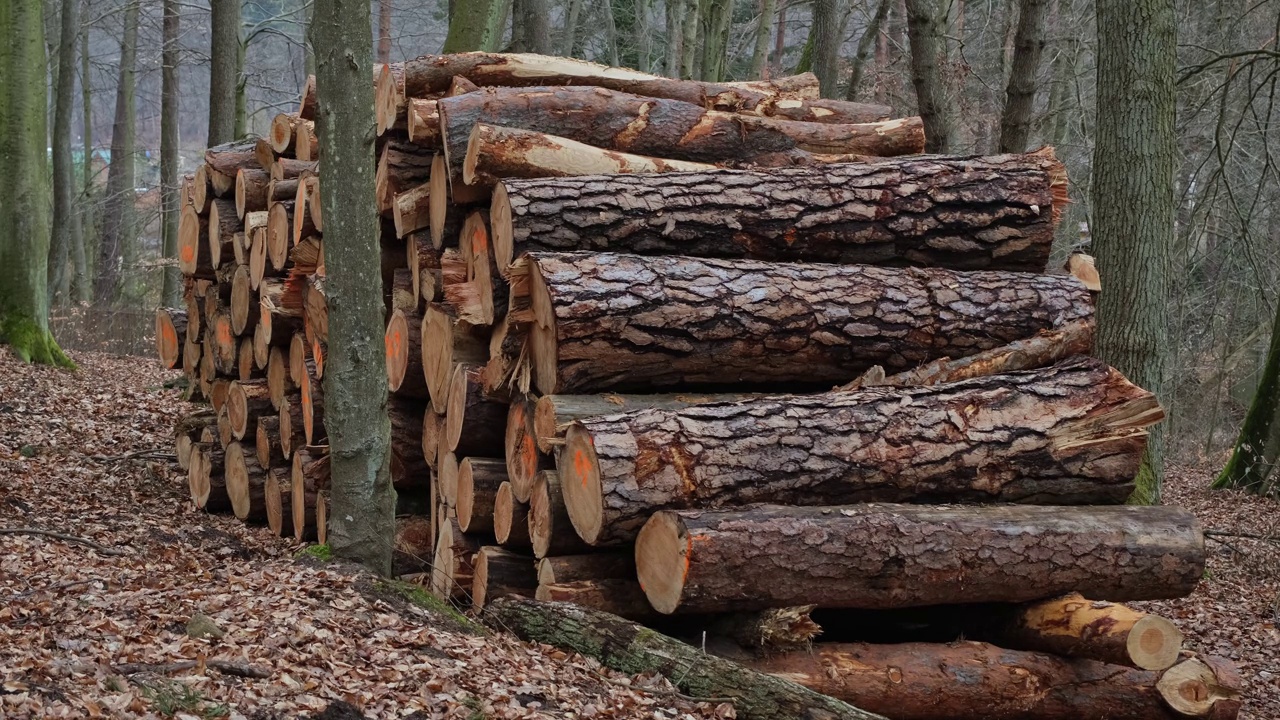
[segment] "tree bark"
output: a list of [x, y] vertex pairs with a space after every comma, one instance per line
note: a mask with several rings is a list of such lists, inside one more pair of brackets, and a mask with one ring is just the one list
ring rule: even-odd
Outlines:
[[[71, 150], [71, 131], [75, 75], [74, 66], [79, 19], [80, 0], [60, 0], [60, 26], [57, 49], [57, 72], [54, 81], [54, 116], [51, 143], [52, 152], [53, 224], [47, 272], [49, 297], [52, 305], [60, 306], [68, 303], [70, 288], [69, 258], [71, 245], [83, 241], [72, 238], [79, 231], [74, 204], [74, 183]], [[161, 297], [165, 305], [177, 305], [176, 291], [173, 297], [166, 294]]]
[[447, 54], [480, 51], [493, 52], [502, 40], [505, 20], [505, 3], [501, 0], [452, 0], [447, 36], [441, 53]]
[[1006, 93], [1006, 100], [1001, 119], [1000, 152], [1024, 152], [1029, 144], [1040, 60], [1045, 43], [1045, 28], [1049, 7], [1049, 0], [1020, 0], [1018, 22], [1014, 43], [1015, 48]]
[[813, 162], [813, 154], [848, 154], [891, 156], [920, 152], [925, 144], [919, 119], [908, 118], [881, 123], [832, 125], [709, 110], [698, 104], [586, 87], [551, 87], [542, 89], [498, 88], [438, 100], [446, 158], [453, 182], [460, 182], [470, 135], [476, 123], [499, 125], [576, 138], [592, 146], [647, 156], [706, 162], [726, 161], [745, 162], [764, 156], [771, 162]]
[[765, 505], [744, 509], [664, 511], [652, 516], [636, 540], [637, 574], [651, 603], [662, 613], [745, 611], [813, 603], [824, 607], [876, 609], [976, 602], [1024, 602], [1076, 591], [1093, 598], [1117, 601], [1181, 597], [1191, 593], [1203, 575], [1205, 555], [1199, 522], [1189, 513], [1178, 508], [1125, 506], [1074, 508], [1026, 506], [967, 507], [869, 504], [834, 507], [796, 507]]
[[472, 131], [462, 168], [462, 179], [468, 185], [490, 187], [508, 178], [534, 178], [608, 174], [714, 170], [716, 166], [705, 163], [662, 159], [605, 150], [566, 138], [532, 131], [477, 123]]
[[137, 41], [139, 18], [139, 0], [130, 0], [126, 6], [120, 50], [119, 74], [111, 146], [111, 161], [108, 172], [104, 213], [102, 220], [94, 295], [96, 303], [103, 305], [115, 304], [120, 295], [122, 266], [133, 253], [131, 246], [135, 243], [134, 212], [135, 193], [134, 170], [135, 94]]
[[571, 603], [581, 607], [614, 615], [624, 619], [641, 622], [654, 620], [658, 615], [649, 604], [638, 582], [633, 579], [596, 579], [554, 584], [539, 583], [534, 596], [538, 601]]
[[490, 214], [497, 265], [505, 269], [519, 253], [530, 250], [584, 250], [890, 265], [924, 265], [956, 268], [1043, 272], [1048, 261], [1058, 218], [1067, 201], [1065, 171], [1050, 151], [1033, 154], [959, 158], [905, 158], [865, 164], [842, 164], [763, 171], [735, 170], [636, 176], [617, 175], [503, 180], [495, 191]]
[[325, 377], [326, 426], [332, 453], [328, 538], [335, 554], [357, 561], [382, 575], [390, 574], [396, 493], [392, 486], [385, 350], [367, 342], [383, 332], [379, 233], [372, 163], [374, 134], [372, 71], [372, 33], [369, 4], [317, 0], [310, 35], [316, 52], [317, 126], [323, 163], [320, 169], [320, 193], [323, 205], [329, 208], [325, 232], [326, 296], [328, 307], [328, 347], [343, 348], [326, 358]]
[[21, 361], [72, 366], [48, 331], [48, 270], [50, 237], [47, 117], [48, 105], [42, 3], [35, 0], [11, 0], [0, 13], [0, 28], [7, 43], [0, 53], [0, 158], [4, 158], [7, 190], [0, 194], [0, 294], [0, 344], [7, 344]]
[[552, 556], [541, 558], [537, 564], [539, 583], [547, 585], [574, 583], [580, 581], [593, 581], [619, 579], [634, 581], [636, 575], [633, 553], [629, 551], [616, 553], [600, 552], [577, 555]]
[[206, 145], [213, 146], [235, 140], [237, 92], [240, 80], [238, 70], [241, 39], [241, 0], [211, 0], [210, 33], [210, 75], [208, 132]]
[[859, 41], [852, 61], [849, 79], [845, 97], [849, 101], [856, 101], [861, 86], [867, 59], [870, 54], [872, 46], [880, 38], [881, 30], [889, 11], [891, 0], [879, 0], [874, 14]]
[[[90, 76], [90, 64], [88, 23], [82, 23], [79, 30], [82, 121], [83, 172], [80, 202], [80, 232], [78, 236], [73, 235], [72, 240], [77, 241], [72, 248], [74, 275], [71, 283], [72, 293], [76, 302], [89, 303], [92, 293], [92, 281], [90, 277], [86, 247], [92, 238], [96, 239], [96, 230], [94, 206], [94, 161], [92, 124], [92, 85], [87, 80]], [[90, 0], [83, 0], [86, 8]]]
[[919, 113], [925, 126], [926, 150], [931, 153], [952, 153], [955, 143], [955, 112], [948, 96], [944, 65], [948, 62], [944, 38], [947, 30], [947, 15], [940, 0], [905, 0], [908, 32], [911, 52], [912, 81], [915, 88]]
[[[1072, 277], [979, 271], [964, 273], [937, 269], [815, 265], [603, 254], [534, 253], [513, 266], [512, 307], [535, 299], [531, 332], [533, 378], [543, 395], [686, 385], [743, 388], [767, 383], [769, 389], [827, 382], [846, 382], [876, 363], [894, 372], [942, 357], [960, 358], [1092, 315], [1092, 298], [1080, 282]], [[631, 297], [625, 310], [614, 299]]]
[[838, 98], [839, 48], [841, 44], [842, 19], [838, 0], [814, 0], [810, 36], [813, 47], [813, 72], [819, 77], [821, 97], [826, 98]]
[[[162, 210], [162, 257], [172, 260], [177, 258], [178, 225], [180, 212], [178, 167], [179, 163], [179, 52], [180, 18], [176, 0], [166, 0], [163, 4], [162, 86], [161, 109], [161, 178]], [[181, 279], [179, 269], [171, 264], [164, 267], [161, 297], [165, 304], [175, 304], [179, 296]]]
[[[916, 643], [890, 645], [821, 643], [812, 650], [743, 661], [750, 668], [794, 681], [814, 690], [901, 720], [935, 720], [941, 716], [957, 720], [1099, 720], [1122, 717], [1133, 720], [1173, 720], [1185, 716], [1169, 708], [1158, 685], [1160, 673], [1121, 668], [1092, 661], [1067, 660], [1046, 654], [1008, 650], [978, 642], [961, 642], [947, 645]], [[1235, 718], [1231, 700], [1220, 701], [1223, 712], [1212, 717]]]
[[731, 697], [738, 717], [744, 720], [884, 720], [881, 716], [860, 710], [841, 701], [802, 687], [788, 680], [758, 673], [613, 615], [564, 603], [546, 603], [513, 596], [490, 603], [484, 613], [485, 618], [499, 627], [510, 630], [525, 641], [546, 643], [594, 658], [610, 668], [629, 673], [654, 672], [664, 675], [682, 692], [696, 697]]
[[[1174, 174], [1177, 158], [1175, 143], [1175, 24], [1173, 7], [1165, 0], [1104, 1], [1097, 5], [1098, 48], [1097, 121], [1093, 166], [1092, 245], [1100, 272], [1109, 290], [1100, 298], [1098, 355], [1159, 397], [1165, 390], [1164, 366], [1168, 350], [1167, 311], [1171, 287], [1169, 268], [1171, 243], [1175, 230]], [[1159, 502], [1163, 452], [1162, 433], [1157, 429], [1153, 434], [1134, 500], [1141, 502]]]
[[1280, 420], [1280, 305], [1277, 306], [1269, 347], [1259, 382], [1231, 457], [1213, 484], [1214, 489], [1236, 488], [1264, 496], [1272, 495], [1276, 481], [1272, 477], [1280, 460]]
[[[750, 69], [748, 74], [751, 79], [766, 79], [766, 68], [768, 63], [769, 43], [777, 6], [777, 0], [760, 0], [760, 14], [756, 25]], [[668, 66], [667, 75], [673, 75], [672, 69]], [[673, 35], [669, 25], [668, 36]], [[673, 4], [680, 5], [677, 0]]]
[[569, 512], [580, 535], [591, 544], [606, 545], [628, 542], [653, 512], [664, 509], [711, 508], [765, 502], [806, 505], [834, 505], [857, 502], [1008, 502], [1063, 505], [1120, 503], [1128, 496], [1146, 442], [1145, 428], [1164, 416], [1154, 397], [1099, 361], [1081, 359], [1043, 370], [981, 378], [948, 385], [766, 398], [585, 418], [571, 427], [559, 459]]
[[[694, 405], [717, 402], [738, 402], [760, 396], [753, 394], [705, 394], [693, 393], [624, 395], [609, 393], [598, 395], [545, 395], [538, 399], [533, 410], [532, 434], [536, 440], [537, 449], [547, 454], [562, 445], [566, 433], [574, 421], [598, 416], [622, 414], [647, 409], [680, 410]], [[508, 416], [508, 456], [522, 444], [511, 440], [511, 420]]]

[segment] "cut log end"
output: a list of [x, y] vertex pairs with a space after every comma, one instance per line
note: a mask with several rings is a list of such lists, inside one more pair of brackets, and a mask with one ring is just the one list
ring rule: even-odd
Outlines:
[[1187, 717], [1204, 718], [1235, 718], [1241, 705], [1240, 680], [1234, 669], [1227, 662], [1214, 658], [1190, 658], [1165, 671], [1157, 683], [1157, 690], [1171, 709]]
[[173, 369], [182, 363], [183, 352], [186, 329], [185, 323], [187, 315], [185, 311], [166, 308], [156, 310], [155, 325], [157, 354], [164, 369]]
[[528, 533], [527, 506], [516, 500], [510, 481], [500, 484], [494, 503], [494, 530], [496, 541], [505, 546], [526, 548], [531, 546], [531, 540]]
[[654, 515], [642, 529], [636, 541], [635, 558], [639, 582], [649, 601], [659, 613], [672, 614], [679, 605], [689, 568], [688, 555], [694, 538], [689, 535], [679, 516], [668, 512], [661, 512]]
[[1171, 621], [1157, 615], [1147, 614], [1135, 623], [1128, 636], [1126, 646], [1128, 657], [1137, 668], [1149, 670], [1161, 670], [1171, 667], [1178, 659], [1183, 644], [1183, 635]]
[[565, 503], [572, 525], [582, 539], [589, 544], [595, 544], [602, 534], [604, 510], [603, 506], [604, 500], [599, 462], [593, 440], [589, 431], [576, 422], [567, 432], [565, 444], [557, 464], [561, 479]]
[[388, 389], [393, 392], [399, 390], [405, 379], [407, 370], [410, 364], [409, 351], [409, 325], [403, 312], [397, 309], [393, 311], [388, 321], [384, 335]]
[[495, 258], [497, 266], [504, 271], [514, 262], [513, 215], [507, 191], [503, 184], [499, 183], [494, 187], [491, 199], [489, 220]]
[[432, 162], [429, 179], [429, 190], [428, 213], [432, 244], [437, 249], [443, 248], [444, 243], [445, 229], [449, 212], [448, 171], [444, 156], [436, 155]]

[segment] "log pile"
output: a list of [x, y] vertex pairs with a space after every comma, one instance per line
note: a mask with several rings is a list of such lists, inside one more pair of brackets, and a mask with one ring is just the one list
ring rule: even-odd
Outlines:
[[[976, 157], [925, 156], [919, 118], [890, 119], [888, 107], [819, 99], [812, 74], [757, 83], [679, 81], [567, 59], [472, 52], [378, 66], [376, 82], [376, 202], [384, 218], [381, 240], [394, 483], [400, 498], [395, 564], [439, 595], [479, 611], [503, 595], [565, 602], [679, 633], [711, 633], [754, 668], [889, 716], [932, 718], [936, 695], [952, 698], [950, 717], [1101, 718], [1122, 707], [1134, 717], [1233, 717], [1240, 700], [1229, 668], [1213, 658], [1189, 659], [1174, 625], [1118, 603], [1187, 595], [1204, 571], [1203, 535], [1193, 516], [1176, 508], [1124, 507], [1160, 406], [1151, 394], [1092, 356], [1097, 275], [1082, 255], [1061, 272], [1046, 267], [1067, 184], [1051, 148], [1025, 154]], [[215, 147], [184, 187], [179, 260], [186, 279], [185, 307], [157, 312], [157, 352], [165, 367], [181, 367], [212, 409], [182, 421], [174, 436], [196, 508], [233, 514], [300, 540], [325, 542], [329, 475], [322, 385], [328, 332], [313, 81], [308, 82], [297, 112], [276, 117], [270, 138]], [[931, 639], [844, 637], [862, 613], [905, 613], [941, 630]], [[530, 637], [546, 630], [540, 612], [501, 604], [500, 620]], [[961, 665], [982, 678], [955, 686]]]

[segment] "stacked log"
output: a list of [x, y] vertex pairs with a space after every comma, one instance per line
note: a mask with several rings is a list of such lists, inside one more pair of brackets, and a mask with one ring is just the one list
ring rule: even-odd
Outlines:
[[[1066, 198], [1066, 174], [1051, 149], [999, 156], [925, 156], [919, 118], [890, 118], [886, 107], [819, 99], [812, 74], [751, 83], [689, 82], [539, 55], [460, 53], [377, 67], [375, 193], [380, 212], [393, 480], [401, 500], [395, 567], [458, 606], [479, 611], [505, 595], [587, 607], [574, 623], [603, 611], [673, 632], [711, 636], [710, 650], [866, 709], [930, 719], [934, 695], [954, 698], [955, 717], [1072, 717], [1104, 717], [1118, 707], [1137, 717], [1233, 716], [1239, 700], [1228, 667], [1213, 659], [1186, 660], [1176, 626], [1120, 602], [1187, 595], [1203, 572], [1203, 537], [1193, 517], [1175, 508], [1126, 507], [1151, 426], [1164, 415], [1155, 397], [1091, 355], [1098, 276], [1084, 255], [1050, 270], [1049, 253]], [[179, 260], [186, 277], [185, 308], [157, 312], [157, 351], [165, 367], [181, 367], [218, 411], [188, 420], [176, 434], [196, 507], [229, 512], [300, 540], [326, 541], [330, 469], [324, 424], [324, 367], [329, 341], [312, 79], [297, 112], [276, 117], [269, 141], [213, 147], [184, 195]], [[861, 613], [915, 613], [954, 631], [945, 641], [908, 643], [905, 632], [874, 644], [839, 637]], [[499, 602], [502, 621], [516, 624], [550, 622], [540, 610]], [[943, 686], [961, 665], [982, 676], [961, 691]], [[833, 640], [794, 655], [828, 627]], [[603, 641], [623, 625], [592, 629]]]

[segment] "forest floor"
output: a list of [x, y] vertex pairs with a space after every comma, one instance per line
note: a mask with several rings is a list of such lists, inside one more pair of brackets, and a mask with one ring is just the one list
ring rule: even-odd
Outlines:
[[[190, 409], [164, 381], [175, 376], [147, 360], [74, 352], [77, 373], [24, 365], [0, 347], [0, 717], [224, 717], [258, 719], [309, 717], [340, 700], [359, 706], [368, 717], [485, 718], [540, 716], [671, 718], [732, 716], [728, 708], [685, 702], [660, 678], [627, 678], [589, 660], [484, 631], [404, 585], [384, 584], [338, 563], [314, 561], [300, 546], [225, 516], [210, 516], [190, 510], [184, 478], [173, 463], [170, 431], [174, 420]], [[1280, 503], [1237, 493], [1208, 492], [1209, 472], [1177, 466], [1167, 474], [1166, 502], [1187, 507], [1212, 531], [1207, 577], [1190, 598], [1139, 604], [1169, 616], [1186, 633], [1188, 649], [1232, 658], [1243, 676], [1247, 701], [1242, 719], [1274, 720], [1280, 711], [1280, 544]], [[108, 551], [44, 535], [4, 534], [4, 528], [33, 528], [87, 539]], [[212, 619], [221, 637], [193, 637], [194, 620]], [[234, 674], [247, 669], [268, 674], [262, 680]], [[195, 665], [187, 670], [160, 667], [182, 661]], [[240, 664], [220, 672], [218, 660]]]

